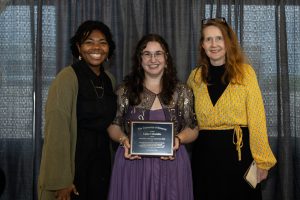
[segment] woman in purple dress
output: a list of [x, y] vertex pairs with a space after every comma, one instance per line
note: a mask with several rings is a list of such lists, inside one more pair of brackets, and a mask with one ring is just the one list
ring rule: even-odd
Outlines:
[[[133, 69], [131, 73], [126, 77], [124, 82], [117, 91], [118, 99], [118, 106], [117, 115], [113, 123], [108, 129], [111, 138], [115, 141], [121, 144], [117, 150], [111, 179], [109, 197], [110, 200], [157, 200], [161, 199], [166, 200], [193, 200], [192, 177], [189, 157], [186, 149], [184, 145], [195, 140], [198, 136], [193, 107], [193, 96], [192, 92], [186, 85], [179, 83], [169, 50], [168, 46], [164, 39], [160, 36], [155, 34], [148, 34], [141, 39], [138, 44], [135, 52]], [[162, 121], [173, 122], [175, 135], [173, 150], [174, 150], [174, 156], [151, 157], [145, 157], [129, 154], [130, 142], [128, 137], [130, 130], [130, 121], [145, 121]]]

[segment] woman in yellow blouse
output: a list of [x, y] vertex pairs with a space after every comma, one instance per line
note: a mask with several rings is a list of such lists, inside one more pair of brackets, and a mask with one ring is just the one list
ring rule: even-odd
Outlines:
[[215, 18], [213, 19], [207, 19], [202, 21], [202, 29], [200, 43], [200, 52], [199, 67], [195, 68], [191, 73], [188, 80], [188, 84], [193, 90], [195, 97], [195, 108], [198, 124], [200, 129], [198, 138], [195, 142], [192, 154], [192, 163], [194, 190], [194, 195], [195, 199], [215, 200], [219, 199], [242, 200], [257, 200], [262, 198], [260, 184], [257, 185], [255, 189], [249, 186], [243, 176], [254, 159], [257, 166], [257, 181], [260, 182], [267, 178], [268, 170], [275, 165], [276, 160], [269, 146], [267, 133], [265, 113], [262, 96], [254, 70], [249, 64], [246, 64], [246, 59], [240, 48], [236, 35], [231, 28], [226, 22], [224, 18]]

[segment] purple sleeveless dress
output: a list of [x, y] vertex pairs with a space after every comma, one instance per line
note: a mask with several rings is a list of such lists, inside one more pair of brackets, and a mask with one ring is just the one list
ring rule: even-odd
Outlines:
[[[128, 160], [124, 158], [124, 150], [121, 146], [118, 149], [115, 156], [115, 160], [112, 173], [109, 195], [109, 200], [193, 200], [193, 191], [191, 169], [189, 156], [184, 145], [181, 145], [175, 154], [175, 160], [172, 161], [168, 160], [166, 161], [159, 158], [148, 157], [144, 157], [140, 160]], [[164, 111], [162, 109], [150, 111], [150, 120], [161, 121], [165, 120]]]

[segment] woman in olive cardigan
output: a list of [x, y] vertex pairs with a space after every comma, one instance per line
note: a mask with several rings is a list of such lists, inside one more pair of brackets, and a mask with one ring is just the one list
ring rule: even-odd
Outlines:
[[43, 200], [54, 199], [106, 199], [109, 185], [111, 166], [109, 143], [109, 138], [106, 129], [115, 116], [116, 108], [116, 97], [113, 91], [113, 83], [111, 75], [104, 70], [103, 64], [112, 54], [115, 48], [109, 28], [101, 22], [95, 21], [87, 21], [80, 25], [80, 26], [71, 40], [71, 47], [72, 53], [75, 58], [80, 58], [75, 63], [65, 68], [59, 73], [50, 86], [45, 113], [45, 137], [40, 168], [38, 188], [38, 198]]

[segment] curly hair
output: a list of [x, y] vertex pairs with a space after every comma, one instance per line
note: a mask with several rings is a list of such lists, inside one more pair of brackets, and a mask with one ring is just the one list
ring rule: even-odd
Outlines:
[[70, 40], [70, 48], [74, 57], [77, 58], [79, 57], [79, 52], [77, 46], [77, 44], [81, 45], [89, 36], [94, 30], [98, 30], [102, 33], [104, 34], [109, 46], [109, 50], [108, 57], [109, 58], [112, 56], [115, 49], [116, 48], [115, 43], [112, 38], [112, 35], [110, 30], [108, 26], [103, 23], [104, 22], [96, 21], [89, 20], [84, 22], [78, 27], [78, 28], [75, 34]]
[[167, 66], [163, 72], [162, 81], [162, 90], [160, 96], [164, 104], [168, 105], [172, 99], [172, 96], [178, 82], [177, 73], [176, 69], [173, 65], [173, 61], [169, 51], [168, 43], [159, 35], [155, 34], [146, 34], [138, 43], [135, 52], [133, 56], [133, 64], [131, 73], [124, 78], [124, 83], [128, 90], [129, 97], [129, 101], [130, 105], [138, 105], [141, 101], [141, 94], [144, 89], [144, 81], [145, 77], [144, 70], [142, 66], [142, 59], [141, 55], [143, 51], [146, 47], [149, 42], [158, 42], [161, 46], [165, 53], [166, 62]]
[[243, 65], [247, 59], [240, 46], [236, 35], [232, 29], [224, 19], [224, 21], [215, 19], [211, 19], [206, 21], [206, 23], [202, 25], [201, 35], [199, 47], [200, 51], [200, 56], [198, 62], [198, 66], [202, 68], [202, 72], [201, 76], [203, 81], [207, 84], [208, 74], [208, 67], [210, 64], [210, 59], [206, 54], [204, 49], [202, 45], [204, 41], [204, 29], [210, 26], [214, 26], [218, 28], [221, 32], [223, 36], [226, 50], [225, 67], [226, 70], [222, 79], [223, 82], [230, 82], [234, 83], [241, 84], [244, 76], [244, 72]]

